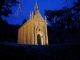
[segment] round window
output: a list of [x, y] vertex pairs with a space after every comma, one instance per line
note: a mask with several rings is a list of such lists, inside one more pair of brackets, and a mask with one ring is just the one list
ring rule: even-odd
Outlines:
[[39, 30], [40, 32], [40, 29]]

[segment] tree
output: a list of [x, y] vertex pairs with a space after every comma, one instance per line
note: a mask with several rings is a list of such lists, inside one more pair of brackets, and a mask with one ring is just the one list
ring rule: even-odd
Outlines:
[[[10, 34], [11, 29], [10, 28], [8, 22], [5, 21], [7, 20], [2, 20], [1, 16], [10, 17], [7, 15], [12, 14], [12, 12], [10, 8], [13, 6], [16, 6], [17, 2], [18, 4], [17, 0], [1, 0], [0, 3], [0, 30], [1, 28], [0, 35], [0, 41], [2, 41], [9, 40], [11, 35]], [[9, 30], [10, 30], [10, 31], [9, 32]]]
[[26, 18], [25, 18], [22, 23], [22, 25], [27, 21]]
[[[79, 1], [74, 3], [74, 6], [70, 8], [68, 8], [67, 6], [60, 10], [55, 10], [53, 11], [53, 10], [45, 10], [45, 14], [47, 16], [47, 20], [49, 20], [49, 22], [51, 22], [51, 25], [53, 25], [53, 21], [56, 16], [56, 19], [55, 20], [56, 22], [54, 23], [61, 25], [60, 27], [63, 27], [64, 28], [65, 26], [68, 26], [68, 28], [76, 28], [79, 22], [80, 19], [80, 10], [79, 9], [80, 9], [80, 0], [78, 0]], [[73, 9], [75, 13], [73, 13]], [[67, 3], [67, 0], [66, 0], [66, 3]], [[74, 19], [73, 18], [74, 17]], [[74, 20], [74, 19], [76, 19]], [[76, 23], [76, 24], [75, 24]]]
[[6, 16], [4, 17], [9, 17], [8, 14], [12, 14], [12, 12], [10, 8], [13, 6], [16, 6], [16, 3], [18, 3], [17, 0], [3, 0], [1, 1], [0, 2], [0, 21], [1, 19], [1, 15]]
[[56, 17], [55, 21], [56, 21], [57, 24], [63, 24], [60, 26], [64, 26], [63, 25], [64, 20], [63, 22], [63, 16], [66, 11], [67, 10], [62, 10], [64, 9], [60, 10], [54, 10], [56, 11], [50, 10], [45, 10], [45, 15], [47, 16], [47, 20], [52, 23], [50, 24], [53, 25], [54, 18]]
[[76, 11], [78, 18], [78, 22], [80, 22], [79, 19], [80, 21], [80, 0], [76, 1], [78, 2], [74, 2], [74, 8], [72, 8]]

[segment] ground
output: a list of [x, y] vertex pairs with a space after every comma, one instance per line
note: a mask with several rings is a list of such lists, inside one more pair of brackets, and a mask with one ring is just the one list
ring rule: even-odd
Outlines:
[[80, 50], [79, 47], [80, 49], [80, 44], [57, 44], [47, 45], [41, 46], [31, 45], [27, 45], [21, 44], [23, 45], [14, 43], [6, 42], [0, 42], [0, 60], [2, 59], [2, 60], [6, 59], [11, 60], [17, 59], [18, 60], [80, 60]]

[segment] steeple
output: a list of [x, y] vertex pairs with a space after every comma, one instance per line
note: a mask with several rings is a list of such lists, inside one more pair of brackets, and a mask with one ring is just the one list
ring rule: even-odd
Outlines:
[[30, 20], [32, 17], [31, 11], [30, 10]]
[[46, 15], [44, 18], [45, 22], [46, 20]]
[[33, 16], [33, 11], [31, 12], [30, 10], [30, 19], [33, 19], [34, 15]]
[[38, 7], [37, 0], [36, 1], [36, 3], [34, 7], [35, 13], [35, 15], [38, 11]]
[[34, 16], [33, 14], [33, 10], [32, 12], [32, 20]]

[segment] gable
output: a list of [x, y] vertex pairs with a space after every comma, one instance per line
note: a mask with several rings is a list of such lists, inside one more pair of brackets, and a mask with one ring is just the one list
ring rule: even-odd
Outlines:
[[44, 20], [39, 12], [37, 12], [34, 16], [34, 20], [43, 21], [44, 21]]

